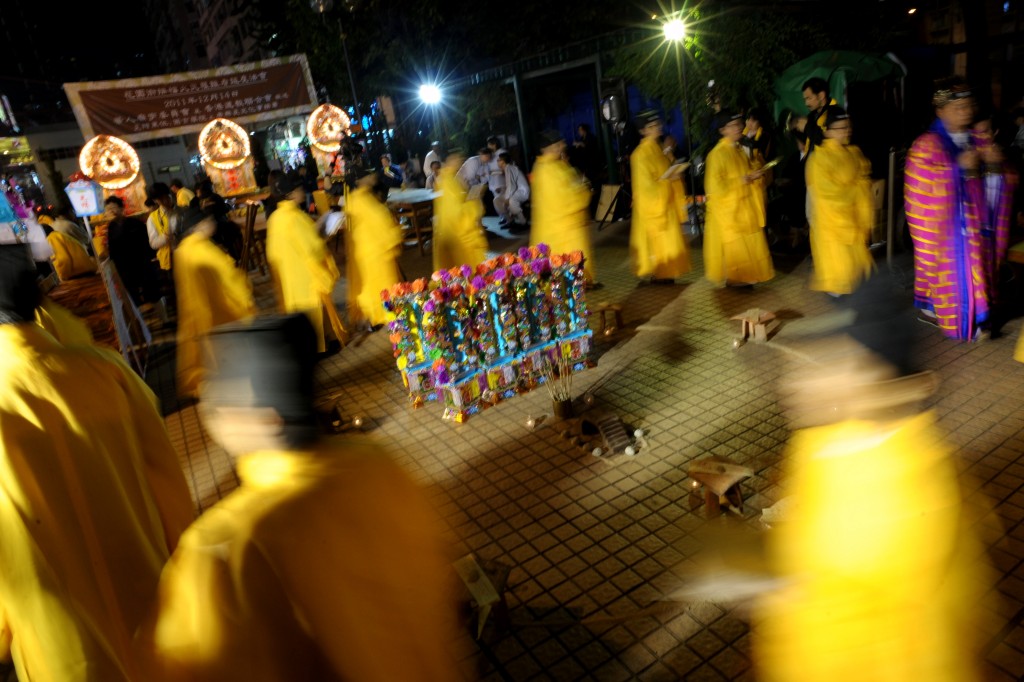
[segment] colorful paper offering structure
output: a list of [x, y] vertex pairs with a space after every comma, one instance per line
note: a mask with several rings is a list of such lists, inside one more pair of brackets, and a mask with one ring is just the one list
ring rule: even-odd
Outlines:
[[473, 268], [467, 265], [435, 272], [431, 277], [400, 283], [381, 293], [383, 304], [389, 315], [389, 330], [397, 365], [415, 406], [436, 400], [444, 402], [445, 418], [461, 422], [482, 408], [519, 393], [531, 390], [544, 381], [544, 367], [560, 355], [572, 361], [574, 372], [586, 367], [592, 337], [584, 298], [583, 253], [551, 254], [547, 246], [543, 244], [493, 258]]

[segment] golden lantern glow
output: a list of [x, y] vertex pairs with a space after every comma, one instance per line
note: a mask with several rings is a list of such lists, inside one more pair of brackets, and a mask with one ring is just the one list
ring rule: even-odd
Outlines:
[[325, 152], [337, 152], [340, 148], [342, 139], [347, 135], [350, 125], [350, 120], [346, 113], [338, 107], [331, 104], [323, 104], [313, 111], [307, 121], [307, 133], [312, 144], [318, 149]]
[[232, 169], [242, 165], [250, 154], [250, 146], [249, 135], [242, 127], [230, 120], [218, 117], [206, 125], [199, 136], [199, 149], [202, 159], [213, 167], [224, 170]]
[[120, 189], [128, 186], [137, 178], [140, 168], [140, 161], [137, 153], [129, 143], [117, 137], [105, 135], [99, 135], [88, 141], [80, 153], [79, 161], [82, 172], [106, 189]]

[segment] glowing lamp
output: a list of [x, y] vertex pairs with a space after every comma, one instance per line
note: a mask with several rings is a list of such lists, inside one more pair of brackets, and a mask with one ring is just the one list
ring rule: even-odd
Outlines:
[[441, 100], [441, 90], [436, 85], [430, 84], [422, 84], [419, 89], [419, 95], [422, 102], [428, 105], [438, 104]]
[[250, 143], [249, 136], [243, 128], [232, 121], [222, 118], [218, 118], [207, 124], [199, 135], [199, 150], [203, 161], [218, 169], [225, 170], [236, 168], [242, 165], [250, 153]]
[[340, 108], [331, 104], [323, 104], [315, 109], [308, 118], [306, 128], [309, 139], [314, 147], [325, 152], [337, 152], [341, 146], [341, 141], [348, 133], [350, 126], [350, 120], [347, 114]]
[[663, 28], [664, 36], [667, 41], [677, 42], [683, 40], [686, 34], [686, 27], [684, 22], [680, 19], [674, 19], [664, 24]]
[[113, 136], [99, 135], [88, 141], [80, 153], [79, 161], [82, 172], [106, 189], [120, 189], [128, 186], [137, 178], [140, 168], [140, 163], [138, 155], [132, 146], [124, 140]]

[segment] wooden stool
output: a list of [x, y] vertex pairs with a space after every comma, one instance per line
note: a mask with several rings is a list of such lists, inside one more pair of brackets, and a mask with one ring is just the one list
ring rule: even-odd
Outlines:
[[688, 474], [692, 479], [705, 487], [705, 505], [709, 514], [718, 513], [721, 509], [721, 498], [725, 497], [728, 504], [742, 513], [743, 507], [743, 501], [742, 492], [739, 483], [747, 478], [753, 476], [753, 471], [747, 467], [741, 466], [724, 457], [714, 455], [691, 463], [688, 470]]
[[741, 340], [745, 341], [752, 336], [755, 343], [762, 343], [767, 342], [767, 324], [776, 318], [775, 313], [754, 308], [734, 317], [730, 319], [741, 321]]
[[512, 567], [495, 561], [478, 561], [474, 554], [470, 554], [455, 562], [453, 566], [467, 589], [470, 605], [476, 613], [476, 639], [480, 639], [490, 613], [494, 613], [496, 623], [501, 630], [507, 628], [510, 622], [505, 593], [508, 578]]
[[[617, 329], [621, 329], [624, 325], [621, 306], [607, 303], [604, 303], [591, 308], [591, 314], [600, 314], [600, 321], [599, 332], [608, 335]], [[609, 312], [614, 315], [614, 326], [609, 328], [607, 324]]]

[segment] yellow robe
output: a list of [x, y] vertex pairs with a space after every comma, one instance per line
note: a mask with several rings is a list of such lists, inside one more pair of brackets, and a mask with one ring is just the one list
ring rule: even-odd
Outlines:
[[346, 208], [349, 222], [349, 239], [346, 246], [349, 254], [348, 275], [349, 317], [355, 321], [364, 321], [373, 326], [386, 323], [386, 315], [380, 293], [401, 280], [397, 260], [402, 248], [402, 234], [389, 209], [377, 199], [369, 188], [362, 187], [350, 192]]
[[630, 252], [633, 272], [638, 277], [652, 277], [658, 279], [673, 279], [690, 271], [690, 259], [681, 224], [685, 218], [678, 210], [677, 194], [680, 186], [677, 181], [659, 179], [669, 167], [668, 160], [655, 138], [649, 137], [643, 140], [630, 157], [632, 179], [633, 205], [630, 241]]
[[811, 204], [812, 209], [810, 239], [814, 270], [811, 282], [811, 289], [837, 294], [851, 294], [873, 269], [873, 262], [867, 244], [870, 233], [873, 205], [870, 190], [869, 164], [857, 147], [843, 144], [833, 139], [827, 139], [808, 158], [806, 167], [807, 191], [812, 195]]
[[774, 277], [774, 270], [763, 229], [764, 221], [763, 183], [759, 180], [749, 183], [744, 182], [743, 177], [755, 170], [745, 153], [735, 144], [723, 137], [707, 156], [705, 184], [707, 197], [707, 206], [704, 242], [705, 277], [717, 286], [727, 283], [750, 284], [767, 281]]
[[587, 282], [596, 282], [596, 269], [593, 257], [590, 230], [591, 222], [587, 213], [590, 201], [590, 192], [579, 178], [575, 170], [562, 160], [540, 156], [533, 169], [531, 181], [532, 223], [530, 246], [546, 243], [554, 254], [566, 254], [577, 250], [582, 251], [585, 259], [584, 270]]
[[204, 235], [193, 233], [183, 239], [176, 250], [174, 275], [178, 310], [177, 345], [177, 381], [179, 395], [196, 398], [208, 364], [212, 361], [212, 354], [205, 336], [212, 328], [252, 316], [256, 311], [249, 282], [245, 274], [235, 267], [233, 260]]
[[[169, 235], [171, 233], [169, 216], [162, 207], [157, 207], [150, 215], [153, 221], [157, 233], [163, 236]], [[168, 243], [156, 250], [157, 259], [162, 270], [171, 270], [173, 263], [172, 247], [173, 241], [173, 234]]]
[[190, 206], [191, 202], [195, 197], [195, 193], [188, 189], [183, 187], [177, 193], [175, 198], [177, 207], [186, 208]]
[[88, 254], [79, 241], [53, 230], [47, 237], [47, 241], [53, 251], [53, 266], [62, 281], [89, 274], [95, 274], [97, 268], [96, 263]]
[[323, 320], [323, 297], [332, 295], [339, 273], [332, 255], [328, 252], [324, 241], [318, 233], [315, 223], [294, 201], [284, 200], [279, 203], [267, 222], [266, 249], [267, 258], [279, 291], [278, 305], [284, 313], [305, 313], [309, 318], [317, 334], [318, 351], [322, 353], [326, 349]]
[[794, 512], [767, 536], [770, 559], [785, 583], [760, 603], [753, 628], [754, 659], [759, 663], [758, 679], [767, 681], [898, 682], [964, 682], [975, 679], [969, 663], [980, 616], [986, 611], [978, 604], [978, 590], [985, 589], [977, 539], [964, 517], [952, 454], [939, 437], [932, 412], [888, 422], [852, 420], [795, 432], [788, 449], [787, 465]]
[[361, 682], [447, 682], [458, 678], [453, 651], [455, 615], [449, 584], [454, 575], [441, 547], [441, 524], [422, 493], [371, 440], [337, 440], [312, 452], [260, 452], [241, 457], [238, 468], [241, 486], [207, 512], [187, 531], [162, 576], [154, 615], [141, 630], [140, 641], [154, 661], [150, 679], [229, 682], [357, 680]]
[[0, 325], [0, 657], [13, 656], [19, 679], [25, 682], [69, 682], [142, 680], [132, 637], [152, 602], [163, 565], [193, 517], [193, 505], [183, 473], [160, 416], [129, 370], [86, 349], [63, 347], [36, 324]]
[[474, 267], [486, 259], [487, 242], [481, 223], [484, 209], [480, 200], [467, 201], [467, 193], [454, 169], [446, 167], [441, 170], [436, 183], [436, 189], [441, 195], [434, 200], [433, 257], [433, 270], [448, 269], [466, 264]]

